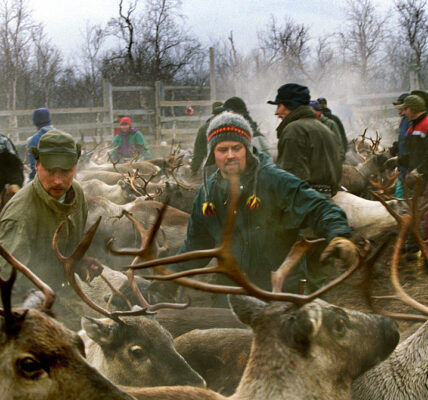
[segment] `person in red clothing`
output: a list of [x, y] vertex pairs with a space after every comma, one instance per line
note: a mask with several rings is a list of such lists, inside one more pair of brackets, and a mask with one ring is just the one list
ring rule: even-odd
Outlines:
[[[410, 175], [417, 175], [421, 176], [425, 190], [425, 196], [428, 196], [428, 116], [425, 101], [417, 95], [410, 95], [405, 98], [403, 104], [398, 107], [411, 123], [406, 134], [406, 141], [408, 145], [408, 153], [399, 157], [398, 162], [399, 166], [406, 167]], [[424, 215], [422, 225], [422, 235], [424, 240], [428, 239], [428, 210]]]

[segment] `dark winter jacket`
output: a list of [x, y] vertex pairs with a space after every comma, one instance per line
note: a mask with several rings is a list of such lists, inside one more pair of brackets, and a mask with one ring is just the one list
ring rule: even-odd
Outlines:
[[342, 143], [346, 152], [348, 148], [348, 142], [346, 134], [345, 129], [342, 122], [339, 117], [333, 114], [331, 110], [327, 107], [321, 110], [323, 114], [324, 115], [328, 118], [334, 121], [337, 125], [342, 139]]
[[48, 131], [53, 129], [53, 126], [51, 124], [47, 124], [43, 126], [29, 139], [27, 147], [28, 147], [28, 157], [30, 164], [31, 171], [30, 171], [28, 180], [29, 182], [33, 180], [36, 174], [35, 165], [35, 160], [33, 155], [30, 149], [32, 147], [37, 147], [41, 137], [43, 135]]
[[3, 135], [0, 135], [0, 193], [6, 184], [15, 184], [21, 187], [23, 186], [24, 178], [24, 169], [23, 164], [12, 141], [7, 137]]
[[[266, 289], [271, 289], [270, 278], [270, 271], [277, 269], [285, 258], [297, 237], [299, 230], [309, 226], [320, 236], [330, 240], [336, 236], [346, 236], [351, 232], [344, 211], [311, 188], [303, 181], [274, 165], [264, 153], [258, 153], [259, 165], [253, 160], [249, 162], [247, 169], [241, 176], [240, 186], [241, 195], [233, 242], [233, 250], [239, 264], [253, 281]], [[220, 243], [226, 218], [228, 195], [228, 183], [218, 171], [209, 177], [207, 186], [210, 200], [215, 206], [216, 214], [212, 216], [204, 216], [202, 209], [205, 198], [205, 190], [203, 186], [198, 191], [194, 201], [185, 241], [179, 253], [195, 250], [213, 248]], [[253, 192], [255, 178], [257, 179], [256, 194], [262, 202], [259, 209], [250, 210], [246, 205], [246, 201]], [[195, 260], [174, 267], [178, 270], [205, 266], [209, 260]]]
[[428, 114], [425, 113], [412, 122], [411, 120], [410, 126], [407, 132], [405, 142], [408, 147], [408, 154], [399, 157], [399, 165], [405, 167], [410, 171], [416, 168], [419, 173], [423, 175], [425, 180], [428, 178]]
[[282, 168], [313, 185], [326, 185], [331, 186], [333, 193], [338, 189], [342, 171], [342, 165], [340, 157], [340, 144], [334, 133], [322, 123], [318, 121], [312, 107], [303, 105], [298, 107], [285, 117], [277, 128], [278, 146], [278, 153], [277, 164]]

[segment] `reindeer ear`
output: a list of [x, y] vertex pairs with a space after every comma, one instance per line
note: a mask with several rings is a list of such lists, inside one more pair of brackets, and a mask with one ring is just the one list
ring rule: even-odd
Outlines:
[[108, 345], [113, 343], [113, 337], [115, 325], [116, 324], [114, 321], [106, 319], [96, 319], [89, 317], [81, 317], [81, 323], [82, 329], [87, 333], [88, 337], [101, 346]]
[[231, 308], [234, 313], [241, 322], [247, 325], [252, 326], [253, 323], [257, 316], [261, 314], [265, 308], [267, 304], [260, 300], [251, 297], [238, 295], [228, 295], [228, 300]]
[[317, 335], [320, 328], [322, 324], [322, 308], [318, 302], [314, 301], [304, 306], [297, 311], [293, 322], [292, 329], [293, 339], [296, 344], [305, 345], [309, 344], [313, 338]]

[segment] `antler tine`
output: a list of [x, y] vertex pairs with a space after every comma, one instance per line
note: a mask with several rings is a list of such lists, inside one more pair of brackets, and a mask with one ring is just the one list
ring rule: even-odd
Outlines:
[[278, 293], [282, 291], [283, 284], [286, 278], [289, 274], [298, 264], [302, 258], [309, 250], [326, 241], [322, 238], [311, 241], [306, 240], [303, 236], [301, 239], [293, 245], [286, 259], [277, 270], [271, 273], [272, 288], [272, 292]]
[[5, 320], [5, 326], [10, 327], [14, 325], [14, 319], [12, 309], [12, 303], [11, 299], [13, 286], [16, 279], [17, 273], [15, 268], [12, 269], [9, 279], [4, 280], [0, 277], [0, 282], [1, 296], [3, 305], [3, 309], [0, 309], [0, 312], [3, 316]]
[[375, 192], [370, 190], [369, 192], [382, 204], [393, 217], [399, 224], [401, 224], [404, 218], [394, 211], [391, 207], [380, 195]]
[[125, 316], [143, 315], [147, 314], [147, 310], [143, 308], [138, 310], [130, 311], [120, 311], [110, 312], [93, 302], [82, 290], [76, 280], [75, 275], [75, 269], [76, 265], [81, 259], [90, 245], [101, 220], [100, 216], [95, 223], [90, 227], [70, 257], [63, 257], [59, 251], [57, 241], [58, 241], [58, 237], [64, 223], [61, 223], [54, 235], [52, 244], [54, 252], [58, 259], [62, 262], [66, 278], [70, 285], [84, 302], [89, 306], [98, 312], [120, 323], [121, 322], [120, 317]]
[[[44, 282], [38, 277], [28, 268], [20, 262], [7, 251], [4, 247], [0, 245], [0, 255], [7, 261], [11, 264], [14, 270], [18, 270], [26, 276], [35, 286], [41, 290], [44, 296], [43, 308], [47, 310], [51, 309], [55, 299], [55, 292]], [[4, 284], [4, 281], [0, 282]]]

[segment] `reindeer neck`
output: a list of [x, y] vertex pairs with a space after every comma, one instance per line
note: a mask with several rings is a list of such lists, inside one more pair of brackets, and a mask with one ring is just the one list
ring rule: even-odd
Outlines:
[[369, 179], [370, 175], [376, 173], [376, 158], [377, 157], [373, 156], [367, 160], [355, 167], [358, 173], [359, 172], [364, 178]]
[[351, 400], [351, 382], [338, 382], [332, 378], [331, 370], [321, 368], [322, 360], [318, 362], [311, 356], [304, 358], [293, 349], [275, 346], [275, 343], [270, 343], [270, 346], [258, 346], [254, 344], [244, 373], [236, 392], [230, 399], [235, 400], [263, 400], [267, 399], [286, 400]]

